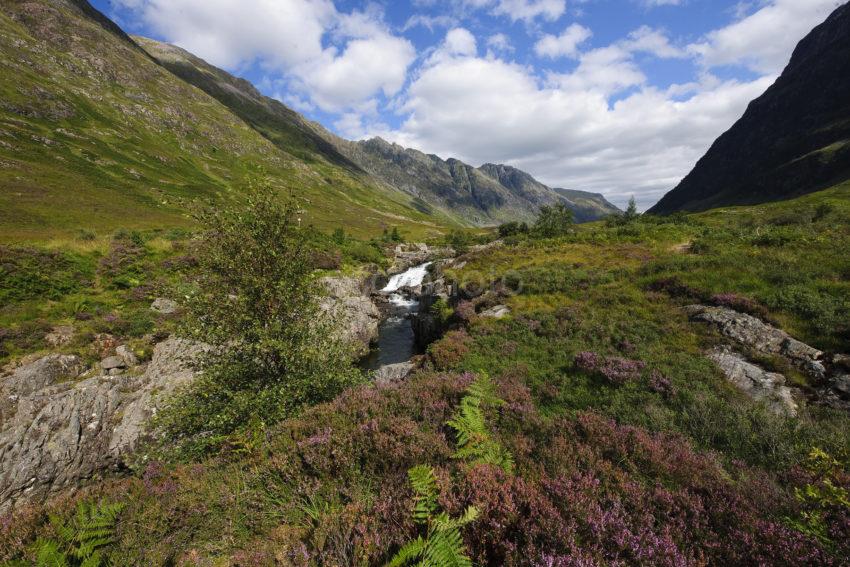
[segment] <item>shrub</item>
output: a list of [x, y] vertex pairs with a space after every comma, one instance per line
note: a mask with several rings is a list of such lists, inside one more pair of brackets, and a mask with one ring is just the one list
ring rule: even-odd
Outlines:
[[545, 205], [540, 208], [539, 215], [534, 225], [532, 232], [533, 235], [540, 238], [552, 238], [568, 234], [572, 231], [574, 224], [574, 212], [563, 203], [557, 203], [552, 206]]
[[469, 353], [472, 339], [465, 330], [456, 330], [449, 332], [440, 340], [430, 345], [428, 352], [435, 365], [439, 369], [449, 369], [453, 368], [462, 361], [465, 356]]
[[251, 186], [243, 203], [226, 209], [200, 211], [196, 218], [207, 229], [198, 256], [200, 266], [197, 292], [189, 299], [190, 322], [186, 329], [197, 339], [217, 346], [203, 363], [204, 373], [187, 391], [170, 402], [156, 418], [165, 443], [172, 442], [191, 454], [211, 449], [234, 431], [264, 426], [292, 414], [304, 405], [330, 399], [360, 375], [351, 364], [351, 351], [334, 330], [332, 316], [322, 314], [318, 302], [319, 287], [312, 275], [311, 252], [304, 232], [297, 227], [295, 203], [281, 201], [273, 191]]
[[575, 365], [578, 369], [591, 374], [599, 375], [613, 385], [622, 385], [629, 381], [639, 378], [646, 365], [643, 361], [629, 359], [618, 357], [612, 357], [604, 358], [593, 352], [584, 351], [577, 354], [574, 361]]
[[498, 234], [500, 238], [504, 238], [514, 236], [528, 234], [529, 230], [528, 224], [524, 222], [520, 223], [515, 221], [501, 224], [498, 228]]

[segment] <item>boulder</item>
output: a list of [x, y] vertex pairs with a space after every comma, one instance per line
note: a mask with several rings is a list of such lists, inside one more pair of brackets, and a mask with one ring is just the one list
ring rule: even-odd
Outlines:
[[373, 375], [373, 378], [376, 383], [385, 383], [397, 381], [407, 378], [413, 370], [414, 367], [412, 363], [407, 362], [385, 365], [376, 370]]
[[504, 305], [498, 305], [484, 311], [480, 315], [481, 317], [501, 319], [509, 315], [511, 311], [510, 308]]
[[132, 367], [138, 365], [138, 359], [131, 349], [125, 345], [121, 345], [116, 348], [116, 355], [122, 359], [126, 367]]
[[122, 357], [118, 356], [110, 356], [101, 361], [100, 365], [103, 370], [107, 372], [114, 369], [119, 369], [124, 368], [127, 366]]
[[838, 374], [831, 377], [830, 383], [833, 389], [837, 391], [846, 396], [850, 396], [850, 374]]
[[152, 360], [141, 375], [97, 376], [75, 381], [66, 379], [78, 376], [79, 362], [75, 357], [60, 359], [48, 357], [18, 371], [15, 376], [5, 379], [2, 385], [4, 392], [15, 391], [17, 398], [0, 425], [0, 511], [32, 499], [44, 498], [64, 490], [74, 488], [109, 471], [125, 467], [129, 456], [148, 432], [147, 423], [159, 403], [174, 392], [175, 388], [190, 381], [194, 377], [193, 363], [207, 347], [184, 340], [171, 338], [155, 346]]
[[52, 328], [51, 332], [44, 337], [47, 344], [55, 348], [67, 344], [73, 339], [75, 332], [74, 326], [56, 326]]
[[717, 327], [722, 334], [739, 343], [764, 354], [785, 356], [806, 373], [817, 379], [824, 379], [826, 371], [821, 359], [824, 353], [793, 338], [785, 332], [770, 325], [753, 316], [722, 307], [714, 307], [699, 305], [692, 305], [684, 308], [692, 320], [710, 323]]
[[152, 303], [150, 309], [162, 314], [172, 314], [178, 309], [178, 305], [175, 301], [165, 298], [156, 298]]
[[836, 366], [844, 369], [850, 371], [850, 355], [837, 354], [833, 356], [832, 362]]
[[378, 339], [381, 314], [360, 278], [354, 277], [327, 277], [322, 279], [322, 283], [329, 294], [320, 303], [322, 310], [337, 315], [340, 319], [341, 337], [355, 345], [357, 355], [364, 355], [368, 352], [370, 345]]
[[768, 372], [760, 367], [745, 360], [742, 356], [727, 349], [718, 349], [713, 351], [708, 355], [718, 366], [730, 382], [751, 398], [758, 401], [763, 401], [774, 413], [796, 416], [797, 412], [797, 405], [793, 398], [791, 389], [785, 385], [785, 377], [780, 374]]

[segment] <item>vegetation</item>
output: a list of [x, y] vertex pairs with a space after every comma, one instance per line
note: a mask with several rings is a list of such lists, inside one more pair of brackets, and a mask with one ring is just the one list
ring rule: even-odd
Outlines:
[[477, 509], [470, 505], [459, 518], [451, 518], [446, 513], [439, 511], [437, 482], [433, 470], [429, 466], [420, 465], [409, 470], [408, 475], [415, 494], [412, 515], [415, 524], [425, 527], [426, 537], [420, 536], [404, 545], [386, 566], [391, 567], [401, 567], [412, 564], [422, 567], [471, 567], [472, 563], [466, 553], [460, 531], [462, 527], [474, 521], [478, 515]]
[[41, 567], [97, 567], [108, 564], [102, 554], [105, 548], [113, 543], [116, 521], [124, 506], [119, 503], [95, 503], [82, 501], [78, 503], [76, 515], [68, 522], [56, 515], [50, 515], [50, 522], [56, 535], [56, 539], [38, 539], [35, 544], [36, 566]]
[[334, 328], [334, 317], [321, 311], [318, 301], [319, 291], [312, 275], [311, 249], [303, 231], [298, 228], [296, 203], [282, 203], [268, 187], [249, 188], [244, 204], [230, 209], [207, 209], [198, 214], [199, 223], [206, 228], [198, 253], [197, 289], [189, 298], [190, 319], [186, 328], [193, 337], [214, 347], [203, 367], [202, 377], [158, 414], [156, 425], [164, 432], [163, 441], [195, 455], [218, 446], [228, 435], [247, 426], [260, 428], [291, 415], [304, 405], [328, 400], [356, 381], [359, 374], [351, 365], [351, 353]]
[[551, 206], [542, 206], [538, 217], [531, 232], [537, 237], [542, 238], [552, 238], [568, 234], [573, 229], [574, 221], [574, 212], [561, 202]]

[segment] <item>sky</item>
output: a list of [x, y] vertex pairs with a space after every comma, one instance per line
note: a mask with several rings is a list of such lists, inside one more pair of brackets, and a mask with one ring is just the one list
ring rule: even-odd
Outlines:
[[345, 138], [364, 139], [376, 136], [446, 158], [455, 157], [471, 164], [504, 163], [523, 169], [550, 186], [599, 192], [621, 207], [633, 195], [642, 209], [649, 207], [686, 175], [714, 140], [741, 116], [750, 101], [765, 92], [787, 63], [796, 44], [845, 0], [346, 0], [93, 0], [93, 4], [129, 32], [176, 44], [217, 66], [251, 81], [265, 94], [278, 99]]

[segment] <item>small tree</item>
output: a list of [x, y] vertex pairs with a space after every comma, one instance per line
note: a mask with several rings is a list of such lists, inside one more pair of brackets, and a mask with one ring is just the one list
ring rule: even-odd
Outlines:
[[541, 238], [553, 238], [567, 234], [572, 230], [574, 222], [574, 212], [564, 204], [559, 202], [552, 206], [542, 206], [537, 220], [534, 226], [533, 231], [535, 235]]
[[637, 210], [636, 202], [634, 196], [632, 196], [629, 201], [625, 212], [623, 215], [622, 220], [626, 223], [630, 223], [639, 218], [640, 214]]
[[199, 249], [199, 276], [196, 293], [189, 299], [190, 322], [187, 330], [192, 337], [216, 347], [203, 363], [202, 377], [161, 411], [157, 421], [167, 441], [175, 442], [193, 454], [215, 446], [229, 434], [252, 425], [264, 425], [289, 416], [304, 405], [330, 399], [360, 376], [351, 363], [351, 351], [335, 331], [333, 319], [318, 306], [319, 284], [315, 281], [307, 235], [297, 225], [296, 205], [290, 201], [284, 201], [270, 188], [251, 186], [244, 201], [234, 207], [205, 209], [197, 214], [197, 220], [207, 229]]

